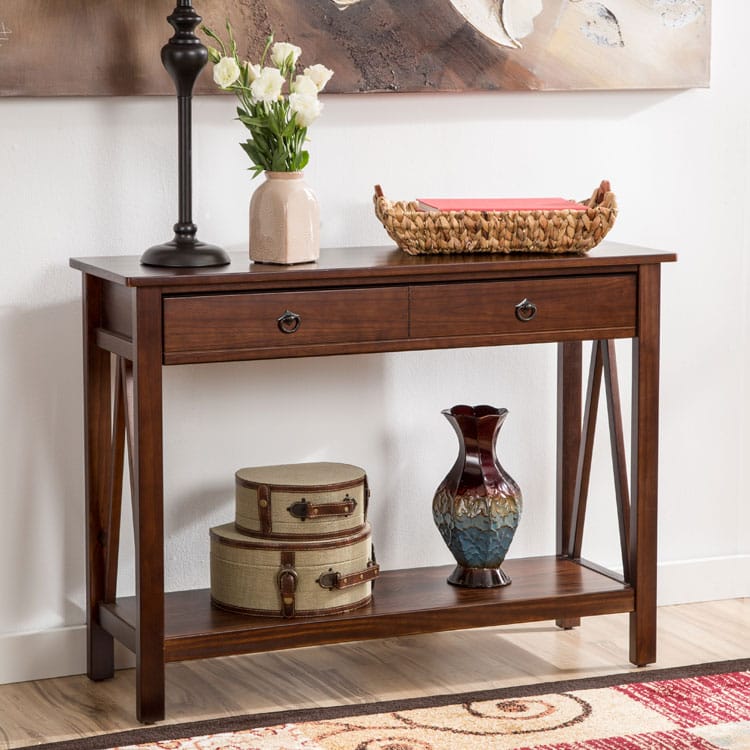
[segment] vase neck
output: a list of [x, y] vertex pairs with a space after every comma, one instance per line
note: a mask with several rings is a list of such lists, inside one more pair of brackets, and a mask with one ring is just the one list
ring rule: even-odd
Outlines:
[[304, 178], [304, 172], [300, 171], [292, 172], [283, 172], [265, 171], [264, 174], [267, 179], [280, 180], [298, 180]]
[[456, 414], [446, 410], [444, 413], [456, 432], [459, 442], [459, 454], [456, 465], [461, 464], [465, 470], [472, 470], [484, 473], [492, 472], [498, 469], [495, 448], [498, 434], [508, 411], [501, 411], [495, 414], [487, 414], [480, 417], [472, 415]]

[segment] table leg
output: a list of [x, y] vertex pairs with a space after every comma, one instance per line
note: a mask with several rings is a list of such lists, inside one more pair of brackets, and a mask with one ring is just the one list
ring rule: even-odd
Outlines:
[[629, 549], [631, 580], [635, 595], [635, 609], [630, 616], [630, 661], [639, 667], [656, 661], [656, 605], [657, 537], [658, 450], [660, 271], [658, 264], [639, 267], [638, 337], [633, 340], [633, 373], [631, 501]]
[[103, 304], [102, 283], [97, 277], [83, 275], [84, 430], [87, 564], [86, 571], [87, 603], [87, 675], [95, 681], [112, 677], [114, 673], [114, 644], [112, 636], [102, 629], [99, 623], [98, 606], [105, 599], [107, 550], [108, 546], [107, 533], [109, 514], [109, 479], [111, 468], [111, 356], [96, 345], [96, 331], [101, 325]]
[[162, 338], [161, 293], [159, 289], [137, 288], [133, 317], [134, 344], [133, 379], [133, 455], [134, 489], [133, 495], [137, 610], [136, 633], [136, 712], [139, 720], [147, 724], [163, 719], [165, 714], [164, 605], [163, 464], [162, 431]]
[[[558, 344], [557, 391], [557, 524], [556, 548], [558, 556], [566, 556], [569, 548], [571, 523], [573, 511], [577, 468], [581, 435], [582, 383], [582, 342], [565, 342]], [[556, 622], [558, 626], [567, 629], [580, 625], [580, 617], [558, 618]]]

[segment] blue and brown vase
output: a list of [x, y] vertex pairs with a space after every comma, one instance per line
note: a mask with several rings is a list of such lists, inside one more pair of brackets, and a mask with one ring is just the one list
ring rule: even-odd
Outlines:
[[486, 405], [474, 406], [458, 405], [442, 412], [453, 426], [459, 439], [459, 455], [453, 467], [436, 491], [433, 502], [433, 516], [438, 529], [458, 564], [447, 580], [451, 584], [474, 588], [489, 588], [507, 585], [512, 581], [501, 567], [515, 533], [522, 510], [522, 494], [517, 484], [504, 470], [497, 459], [495, 448], [498, 433], [508, 413], [507, 409], [499, 409]]

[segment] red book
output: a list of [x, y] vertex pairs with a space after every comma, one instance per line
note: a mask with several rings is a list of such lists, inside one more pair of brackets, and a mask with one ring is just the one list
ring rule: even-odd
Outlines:
[[427, 211], [540, 211], [568, 210], [583, 211], [587, 208], [584, 204], [562, 198], [489, 198], [441, 199], [425, 198], [417, 199], [419, 209]]

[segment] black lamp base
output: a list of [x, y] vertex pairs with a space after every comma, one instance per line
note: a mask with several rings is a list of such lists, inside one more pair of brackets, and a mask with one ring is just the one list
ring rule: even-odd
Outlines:
[[177, 267], [194, 268], [226, 265], [230, 263], [230, 258], [224, 250], [216, 246], [198, 241], [173, 240], [150, 248], [141, 256], [140, 263], [144, 265], [168, 267]]
[[192, 119], [191, 106], [193, 86], [199, 74], [208, 61], [208, 52], [194, 32], [202, 20], [193, 8], [190, 0], [177, 0], [177, 6], [167, 20], [174, 29], [174, 35], [161, 50], [162, 63], [176, 85], [178, 109], [179, 219], [174, 226], [175, 235], [173, 240], [150, 248], [140, 257], [141, 264], [153, 266], [195, 268], [228, 265], [231, 259], [221, 248], [201, 242], [196, 239], [197, 227], [192, 221], [192, 186], [191, 163]]

